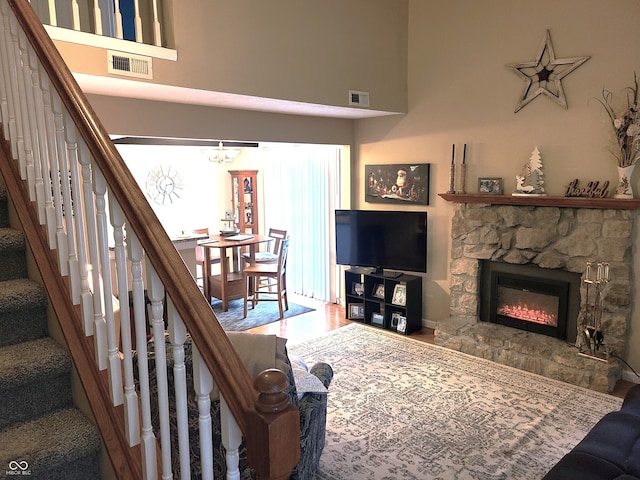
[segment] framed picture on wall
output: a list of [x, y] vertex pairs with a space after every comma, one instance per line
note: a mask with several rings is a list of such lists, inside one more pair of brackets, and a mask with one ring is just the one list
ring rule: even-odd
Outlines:
[[430, 164], [424, 164], [397, 164], [375, 165], [365, 165], [365, 201], [372, 203], [401, 203], [429, 205], [429, 182]]

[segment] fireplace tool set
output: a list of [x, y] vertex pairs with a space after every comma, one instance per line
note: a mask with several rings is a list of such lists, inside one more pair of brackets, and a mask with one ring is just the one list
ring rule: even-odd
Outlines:
[[602, 315], [603, 311], [602, 292], [603, 289], [609, 281], [609, 263], [599, 263], [595, 264], [595, 279], [593, 276], [594, 264], [591, 262], [587, 262], [584, 280], [586, 291], [585, 309], [582, 336], [583, 342], [583, 346], [580, 353], [604, 360], [608, 360], [608, 351], [604, 344], [604, 336], [602, 332]]

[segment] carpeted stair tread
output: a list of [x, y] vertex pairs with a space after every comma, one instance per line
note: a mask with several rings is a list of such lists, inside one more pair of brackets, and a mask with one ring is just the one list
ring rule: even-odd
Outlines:
[[6, 250], [11, 251], [20, 251], [24, 250], [26, 245], [25, 240], [24, 234], [18, 230], [10, 228], [0, 228], [0, 251]]
[[0, 348], [0, 418], [0, 429], [16, 424], [59, 409], [72, 406], [71, 377], [71, 360], [66, 350], [50, 338], [40, 339]]
[[44, 288], [36, 282], [25, 278], [0, 281], [0, 316], [5, 315], [7, 312], [19, 310], [35, 306], [44, 306], [46, 309], [47, 301], [47, 296]]
[[96, 429], [82, 413], [75, 409], [69, 408], [59, 410], [34, 420], [13, 426], [0, 432], [0, 464], [3, 471], [11, 461], [26, 461], [31, 472], [30, 478], [52, 479], [56, 478], [89, 480], [99, 478], [99, 465], [98, 456], [100, 448], [100, 439]]
[[40, 339], [0, 348], [0, 392], [6, 388], [31, 382], [44, 374], [53, 375], [69, 371], [71, 367], [70, 359], [66, 350], [50, 337]]
[[0, 264], [3, 268], [0, 268], [0, 281], [17, 278], [22, 278], [27, 276], [25, 249], [25, 239], [23, 233], [17, 230], [10, 228], [0, 228]]
[[22, 342], [34, 340], [48, 335], [47, 318], [47, 296], [44, 287], [29, 279], [23, 278], [4, 281], [0, 281], [0, 346], [10, 345]]

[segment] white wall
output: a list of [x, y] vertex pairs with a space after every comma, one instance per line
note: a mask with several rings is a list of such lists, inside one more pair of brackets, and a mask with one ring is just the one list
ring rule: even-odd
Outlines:
[[[197, 147], [117, 145], [118, 150], [138, 183], [149, 200], [152, 207], [170, 237], [199, 228], [211, 228], [213, 233], [218, 230], [226, 208], [231, 208], [220, 202], [219, 194], [222, 182], [229, 180], [225, 165], [209, 162]], [[183, 188], [180, 193], [180, 198], [176, 198], [172, 204], [160, 205], [152, 200], [146, 192], [145, 185], [149, 171], [158, 166], [177, 170], [183, 181]]]

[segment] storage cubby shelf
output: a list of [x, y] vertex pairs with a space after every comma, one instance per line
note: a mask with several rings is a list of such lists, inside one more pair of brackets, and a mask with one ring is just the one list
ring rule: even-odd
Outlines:
[[375, 273], [369, 269], [352, 268], [345, 271], [346, 318], [362, 322], [366, 324], [407, 335], [422, 328], [422, 278], [417, 276], [402, 273], [397, 276], [387, 276]]

